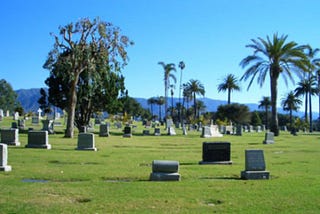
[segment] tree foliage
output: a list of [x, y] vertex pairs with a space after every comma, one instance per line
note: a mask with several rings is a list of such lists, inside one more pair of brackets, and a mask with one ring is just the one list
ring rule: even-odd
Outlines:
[[98, 18], [91, 20], [84, 18], [74, 24], [72, 23], [60, 28], [59, 36], [54, 35], [55, 41], [53, 50], [49, 54], [43, 68], [50, 70], [50, 75], [45, 82], [49, 87], [49, 102], [67, 111], [68, 115], [66, 132], [65, 137], [73, 137], [74, 123], [78, 128], [88, 124], [91, 114], [96, 111], [108, 110], [112, 110], [116, 103], [115, 101], [118, 96], [120, 91], [124, 89], [124, 78], [119, 71], [127, 64], [127, 55], [126, 48], [132, 43], [127, 37], [120, 34], [120, 28], [114, 27], [111, 23], [103, 22]]
[[14, 111], [16, 107], [20, 107], [21, 106], [20, 103], [17, 102], [17, 95], [16, 93], [13, 89], [10, 83], [3, 79], [1, 79], [0, 82], [0, 109], [4, 110], [4, 111], [8, 110], [10, 111]]
[[223, 121], [224, 120], [226, 119], [231, 122], [239, 124], [244, 124], [249, 123], [251, 119], [249, 109], [246, 105], [235, 103], [228, 105], [220, 105], [217, 110], [216, 114], [216, 118]]

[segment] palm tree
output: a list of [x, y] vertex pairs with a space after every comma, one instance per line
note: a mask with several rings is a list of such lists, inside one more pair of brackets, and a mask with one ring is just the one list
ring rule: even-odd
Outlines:
[[200, 118], [200, 112], [201, 112], [205, 111], [206, 107], [206, 106], [203, 101], [199, 100], [197, 102], [198, 119]]
[[[182, 83], [182, 72], [185, 67], [185, 63], [182, 61], [179, 62], [180, 74], [180, 79], [179, 94], [179, 103], [181, 104], [181, 97]], [[182, 105], [180, 105], [180, 108], [178, 109], [179, 117], [179, 122], [181, 123], [181, 127], [183, 125], [182, 122], [182, 112], [181, 114], [182, 109]]]
[[227, 91], [228, 93], [228, 104], [232, 103], [231, 102], [231, 92], [235, 90], [236, 91], [240, 91], [240, 86], [238, 84], [238, 79], [232, 74], [228, 74], [221, 84], [218, 85], [218, 92], [224, 91], [223, 92]]
[[172, 63], [166, 64], [163, 62], [159, 62], [158, 64], [162, 66], [164, 70], [164, 81], [165, 95], [164, 100], [165, 98], [165, 118], [167, 118], [167, 107], [168, 91], [170, 84], [170, 77], [176, 84], [176, 78], [172, 72], [172, 71], [176, 71], [175, 64]]
[[191, 79], [187, 84], [186, 87], [186, 91], [187, 91], [191, 94], [192, 94], [194, 102], [194, 119], [196, 119], [197, 108], [196, 95], [200, 95], [204, 96], [205, 92], [204, 86], [202, 85], [200, 81]]
[[269, 72], [270, 79], [271, 101], [272, 112], [271, 119], [271, 125], [270, 129], [277, 137], [279, 133], [277, 110], [278, 77], [282, 74], [286, 84], [287, 82], [287, 77], [293, 81], [292, 72], [299, 73], [297, 72], [306, 71], [309, 64], [306, 54], [304, 52], [305, 46], [300, 46], [293, 41], [286, 43], [287, 35], [278, 36], [278, 34], [274, 34], [271, 40], [268, 35], [266, 40], [260, 38], [251, 40], [252, 44], [245, 46], [253, 49], [253, 54], [248, 56], [241, 61], [240, 64], [243, 68], [249, 66], [240, 80], [246, 80], [251, 78], [248, 86], [248, 90], [257, 75], [257, 81], [261, 87], [264, 83], [266, 77]]
[[161, 106], [164, 104], [165, 104], [165, 100], [163, 96], [158, 97], [156, 100], [157, 105], [158, 103], [159, 109], [159, 120], [162, 121], [161, 111], [162, 112]]
[[305, 121], [307, 124], [308, 120], [308, 101], [309, 103], [309, 123], [310, 127], [309, 131], [312, 132], [312, 99], [311, 101], [312, 96], [317, 94], [318, 92], [318, 87], [316, 77], [309, 73], [307, 78], [302, 79], [297, 85], [299, 86], [295, 89], [295, 95], [298, 96], [304, 95], [305, 97]]
[[151, 113], [153, 119], [153, 105], [157, 103], [157, 102], [156, 98], [152, 97], [147, 100], [147, 101], [151, 108]]
[[268, 120], [268, 111], [271, 105], [270, 97], [263, 96], [262, 99], [261, 101], [260, 99], [259, 106], [257, 107], [261, 108], [264, 108], [265, 110], [265, 116], [266, 114], [265, 118], [266, 128], [267, 130], [269, 126], [268, 123], [269, 125]]
[[170, 86], [171, 100], [171, 118], [173, 118], [174, 105], [172, 104], [174, 103], [173, 98], [175, 86], [176, 85], [172, 84]]
[[302, 101], [297, 97], [296, 96], [293, 91], [291, 91], [282, 99], [282, 103], [281, 104], [283, 108], [283, 110], [288, 111], [289, 111], [290, 123], [290, 129], [294, 128], [293, 127], [292, 118], [292, 111], [297, 111], [302, 103]]

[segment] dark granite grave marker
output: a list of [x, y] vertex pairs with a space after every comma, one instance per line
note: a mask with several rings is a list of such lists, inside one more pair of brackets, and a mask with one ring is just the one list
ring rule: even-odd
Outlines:
[[241, 178], [249, 180], [250, 179], [269, 179], [269, 172], [264, 170], [266, 170], [266, 165], [265, 163], [263, 150], [246, 150], [245, 153], [245, 171], [242, 171], [241, 174]]
[[202, 149], [202, 161], [199, 162], [199, 164], [232, 164], [231, 157], [230, 159], [231, 153], [231, 146], [230, 142], [203, 142]]

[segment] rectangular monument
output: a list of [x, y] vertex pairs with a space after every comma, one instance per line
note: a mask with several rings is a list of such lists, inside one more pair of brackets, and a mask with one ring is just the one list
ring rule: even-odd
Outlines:
[[126, 126], [126, 128], [125, 126], [123, 131], [124, 131], [123, 137], [128, 137], [128, 138], [132, 137], [132, 130], [130, 126]]
[[36, 148], [51, 149], [51, 145], [49, 144], [48, 135], [48, 131], [29, 131], [28, 134], [28, 144], [24, 147], [29, 148]]
[[244, 179], [248, 180], [257, 179], [269, 179], [269, 174], [271, 174], [267, 171], [266, 170], [266, 165], [265, 163], [263, 150], [245, 150], [245, 171], [242, 171], [241, 174], [241, 178]]
[[272, 132], [269, 132], [265, 133], [265, 141], [264, 139], [263, 144], [274, 144], [274, 133]]
[[92, 133], [79, 133], [78, 137], [77, 148], [75, 149], [80, 150], [97, 151], [97, 148], [95, 146], [95, 141], [94, 134]]
[[8, 152], [7, 145], [1, 143], [0, 146], [0, 171], [11, 171], [11, 166], [7, 165], [8, 156]]
[[100, 124], [99, 131], [99, 136], [102, 137], [108, 137], [109, 135], [109, 126], [106, 124]]
[[202, 149], [202, 161], [199, 162], [199, 164], [232, 164], [231, 157], [231, 146], [230, 142], [203, 142]]
[[1, 129], [1, 143], [9, 145], [18, 146], [20, 146], [19, 137], [19, 130], [17, 129]]

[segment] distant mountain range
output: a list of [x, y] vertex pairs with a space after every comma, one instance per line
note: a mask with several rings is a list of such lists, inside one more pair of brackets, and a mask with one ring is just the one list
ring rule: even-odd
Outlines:
[[[24, 109], [25, 112], [37, 112], [37, 111], [39, 107], [38, 100], [40, 97], [40, 88], [33, 88], [31, 89], [24, 89], [16, 90], [16, 92], [18, 96], [18, 100], [21, 104]], [[218, 106], [227, 104], [227, 102], [226, 101], [207, 98], [199, 98], [204, 104], [206, 107], [206, 111], [209, 112], [214, 112], [217, 110]], [[142, 107], [146, 109], [150, 109], [150, 107], [147, 102], [148, 98], [135, 98], [137, 102], [141, 104]], [[263, 111], [263, 109], [258, 109], [258, 104], [250, 103], [240, 103], [246, 105], [249, 107], [250, 111], [256, 111], [254, 110]], [[284, 114], [288, 113], [282, 110], [282, 108], [278, 108], [278, 112]], [[301, 117], [304, 115], [303, 112], [296, 112], [297, 116]], [[179, 103], [179, 98], [174, 98], [173, 103], [174, 101], [174, 106], [178, 101]], [[156, 115], [158, 112], [158, 108], [156, 107], [155, 106], [153, 110]], [[313, 119], [318, 117], [318, 113], [314, 113]], [[171, 100], [170, 98], [170, 102], [171, 104]], [[192, 103], [189, 104], [192, 105]]]

